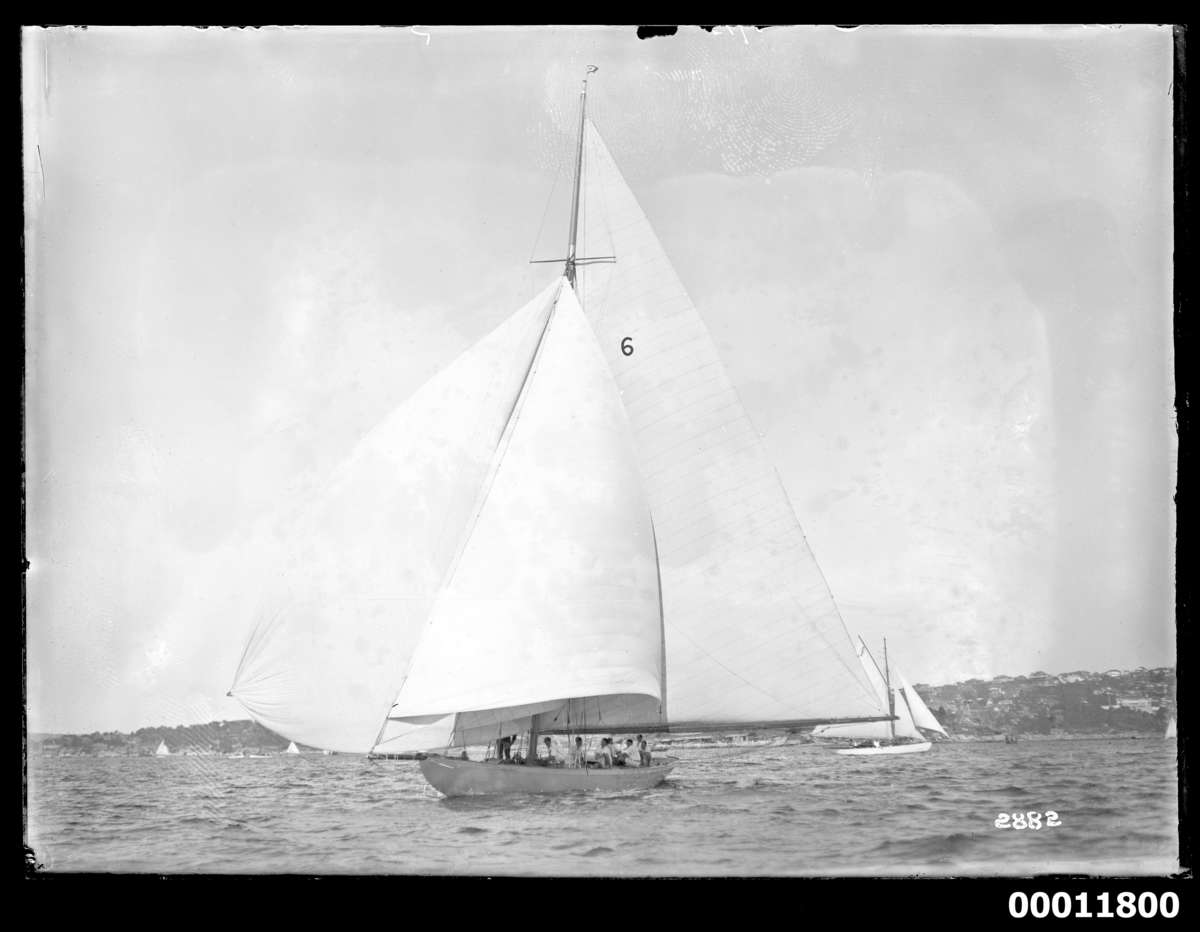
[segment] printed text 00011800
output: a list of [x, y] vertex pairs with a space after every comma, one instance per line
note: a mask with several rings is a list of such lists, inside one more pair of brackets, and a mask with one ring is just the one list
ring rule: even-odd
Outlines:
[[1179, 897], [1172, 890], [1161, 893], [1147, 891], [1140, 894], [1124, 891], [1117, 894], [1115, 909], [1110, 908], [1110, 893], [1104, 892], [1092, 895], [1090, 904], [1088, 892], [1080, 892], [1074, 895], [1061, 891], [1050, 893], [1039, 891], [1030, 894], [1020, 891], [1010, 894], [1008, 903], [1010, 916], [1014, 918], [1044, 918], [1051, 915], [1057, 918], [1137, 918], [1173, 918], [1179, 913]]

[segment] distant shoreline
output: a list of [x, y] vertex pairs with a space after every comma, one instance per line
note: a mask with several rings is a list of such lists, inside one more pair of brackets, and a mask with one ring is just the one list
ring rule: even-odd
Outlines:
[[[1038, 671], [1027, 676], [998, 676], [986, 681], [973, 679], [939, 687], [918, 683], [913, 686], [954, 741], [1003, 742], [1006, 734], [1022, 740], [1078, 740], [1151, 738], [1163, 736], [1169, 718], [1175, 714], [1175, 669], [1166, 667], [1128, 671], [1048, 673]], [[50, 756], [132, 756], [151, 754], [162, 741], [172, 753], [205, 756], [228, 754], [267, 755], [282, 752], [290, 741], [247, 718], [192, 725], [146, 727], [131, 733], [56, 734], [29, 732], [27, 746], [30, 753]], [[744, 729], [731, 728], [723, 735], [778, 733], [787, 729], [772, 729], [768, 723], [747, 724]], [[809, 740], [805, 731], [794, 733], [798, 742]], [[300, 745], [301, 750], [318, 750]]]
[[[1019, 733], [1015, 736], [1018, 742], [1033, 741], [1078, 740], [1164, 740], [1162, 735], [1153, 732], [1075, 733], [1059, 733], [1041, 734], [1033, 733], [1029, 734]], [[984, 736], [955, 735], [940, 743], [1005, 743], [1004, 735]]]

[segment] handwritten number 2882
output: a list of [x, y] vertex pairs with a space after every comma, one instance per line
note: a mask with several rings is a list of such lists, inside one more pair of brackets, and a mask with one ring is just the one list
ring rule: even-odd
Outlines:
[[[1019, 830], [1028, 829], [1037, 830], [1043, 827], [1055, 827], [1062, 824], [1059, 814], [1052, 810], [1048, 810], [1043, 813], [1033, 811], [1025, 813], [1001, 813], [994, 822], [995, 828], [1011, 828]], [[1043, 824], [1043, 814], [1046, 819]]]

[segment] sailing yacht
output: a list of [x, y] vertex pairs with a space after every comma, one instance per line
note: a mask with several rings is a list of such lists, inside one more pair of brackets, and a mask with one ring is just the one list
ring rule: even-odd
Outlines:
[[1177, 738], [1177, 722], [1175, 716], [1171, 716], [1167, 724], [1164, 736], [1166, 739]]
[[285, 754], [292, 755], [298, 755], [300, 752], [295, 742], [293, 740], [286, 749]]
[[[653, 757], [647, 767], [539, 766], [533, 756], [546, 736], [564, 736], [569, 750], [598, 734], [740, 732], [889, 717], [854, 655], [852, 642], [772, 464], [719, 360], [713, 341], [587, 112], [587, 76], [583, 79], [568, 243], [561, 276], [422, 387], [354, 448], [298, 528], [290, 598], [268, 610], [250, 637], [230, 693], [264, 726], [303, 743], [386, 758], [417, 755], [424, 778], [445, 795], [637, 789], [664, 781], [676, 762]], [[525, 734], [528, 763], [500, 751]]]
[[155, 751], [155, 756], [169, 756], [170, 752], [164, 740], [161, 740]]
[[851, 746], [836, 749], [838, 754], [853, 756], [867, 756], [918, 753], [930, 750], [933, 744], [922, 735], [922, 728], [946, 736], [946, 732], [928, 707], [897, 668], [894, 678], [887, 662], [886, 639], [884, 643], [885, 668], [880, 670], [864, 641], [859, 637], [858, 658], [882, 703], [886, 703], [894, 717], [885, 722], [861, 723], [842, 723], [816, 727], [811, 734], [816, 740], [842, 743], [851, 742]]

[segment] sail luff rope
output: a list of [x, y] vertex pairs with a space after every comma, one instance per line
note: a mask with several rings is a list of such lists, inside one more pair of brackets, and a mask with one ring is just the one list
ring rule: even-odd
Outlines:
[[667, 721], [667, 695], [668, 691], [667, 680], [665, 617], [662, 589], [661, 562], [660, 562], [655, 525], [652, 513], [650, 520], [655, 558], [656, 576], [658, 591], [660, 630], [660, 706], [659, 713], [664, 722]]
[[533, 257], [537, 250], [551, 203], [561, 172], [556, 172], [549, 195], [546, 202], [540, 224], [531, 249], [530, 258], [530, 263], [533, 263]]

